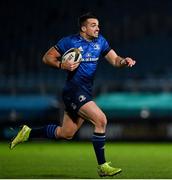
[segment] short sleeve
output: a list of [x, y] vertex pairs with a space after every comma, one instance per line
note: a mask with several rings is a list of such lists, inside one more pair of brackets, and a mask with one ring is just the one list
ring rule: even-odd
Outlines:
[[102, 51], [101, 52], [102, 56], [106, 56], [106, 55], [111, 49], [111, 47], [110, 47], [108, 42], [107, 41], [103, 36], [102, 38]]
[[61, 39], [54, 45], [56, 46], [54, 46], [57, 51], [62, 55], [70, 48], [70, 44], [71, 42], [69, 37], [65, 37]]

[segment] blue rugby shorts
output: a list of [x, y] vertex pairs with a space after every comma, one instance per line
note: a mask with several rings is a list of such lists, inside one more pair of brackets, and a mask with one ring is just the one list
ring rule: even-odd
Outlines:
[[85, 104], [90, 101], [92, 101], [92, 96], [88, 93], [79, 87], [68, 87], [63, 90], [62, 96], [65, 107], [65, 111], [68, 112], [69, 115], [73, 118], [77, 118], [78, 116], [78, 112], [81, 107]]

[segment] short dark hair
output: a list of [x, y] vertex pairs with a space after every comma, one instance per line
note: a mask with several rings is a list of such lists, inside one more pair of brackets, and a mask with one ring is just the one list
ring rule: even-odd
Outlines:
[[80, 31], [81, 29], [81, 28], [84, 24], [86, 20], [92, 18], [97, 19], [99, 18], [92, 13], [93, 12], [88, 12], [88, 13], [81, 15], [78, 19], [78, 24]]

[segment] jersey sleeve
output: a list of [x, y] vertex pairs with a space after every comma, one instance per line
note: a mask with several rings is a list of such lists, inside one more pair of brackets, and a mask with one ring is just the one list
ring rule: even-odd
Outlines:
[[101, 54], [103, 57], [107, 55], [106, 54], [111, 50], [111, 48], [109, 44], [105, 38], [103, 36], [102, 39], [102, 49]]
[[70, 44], [71, 42], [69, 37], [65, 37], [61, 39], [60, 39], [54, 46], [57, 51], [62, 55], [70, 48]]

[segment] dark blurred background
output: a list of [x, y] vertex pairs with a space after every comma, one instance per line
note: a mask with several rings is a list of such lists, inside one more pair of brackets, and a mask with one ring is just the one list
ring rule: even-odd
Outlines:
[[[0, 2], [0, 49], [1, 53], [0, 62], [0, 139], [10, 139], [17, 131], [19, 126], [25, 123], [32, 126], [39, 126], [50, 123], [60, 123], [63, 113], [63, 106], [61, 98], [61, 91], [65, 81], [66, 75], [63, 71], [49, 67], [41, 62], [43, 54], [61, 38], [74, 33], [78, 32], [77, 21], [78, 16], [89, 11], [95, 13], [99, 18], [100, 22], [101, 32], [107, 39], [114, 50], [120, 55], [125, 57], [128, 56], [133, 58], [138, 62], [134, 68], [115, 69], [111, 66], [103, 59], [101, 59], [96, 75], [94, 87], [94, 96], [97, 103], [103, 110], [106, 114], [109, 122], [107, 129], [107, 133], [108, 139], [113, 141], [122, 140], [152, 140], [156, 141], [165, 140], [172, 141], [172, 34], [172, 1], [170, 0], [106, 0], [91, 0], [83, 1], [77, 0], [73, 1], [67, 0], [44, 0], [14, 1], [6, 0]], [[93, 127], [88, 123], [85, 124], [74, 138], [79, 139], [86, 139], [91, 137]]]

